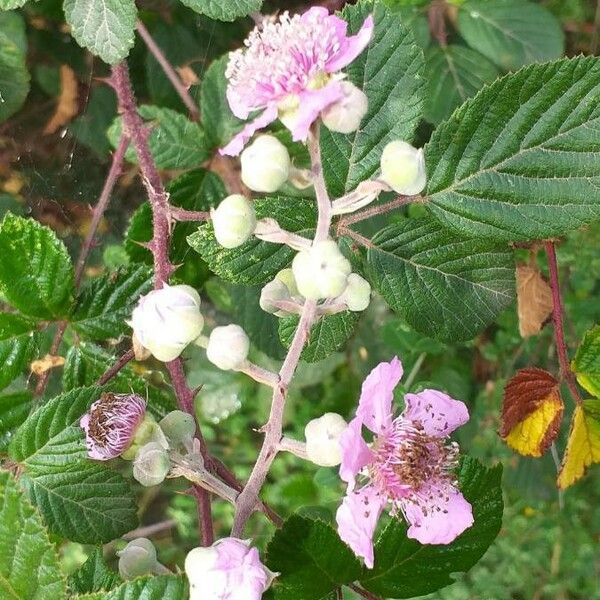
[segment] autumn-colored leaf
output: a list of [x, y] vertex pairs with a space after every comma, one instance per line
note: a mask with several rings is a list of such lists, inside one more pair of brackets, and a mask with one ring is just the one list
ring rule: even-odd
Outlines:
[[560, 489], [564, 489], [572, 485], [583, 476], [587, 467], [594, 463], [600, 463], [600, 399], [585, 400], [581, 405], [577, 406], [574, 412], [567, 445], [558, 477], [557, 484]]
[[65, 357], [46, 354], [42, 359], [36, 360], [31, 363], [30, 368], [31, 372], [38, 376], [39, 376], [51, 369], [61, 366], [65, 364]]
[[572, 363], [572, 369], [575, 373], [579, 384], [596, 397], [600, 399], [600, 325], [596, 325], [591, 330], [587, 331], [578, 349], [575, 357]]
[[522, 455], [539, 457], [548, 449], [558, 434], [564, 408], [559, 389], [559, 383], [551, 374], [544, 370], [536, 368], [528, 368], [519, 371], [506, 385], [503, 402], [500, 434], [507, 444]]
[[517, 303], [520, 335], [524, 338], [539, 333], [542, 326], [551, 313], [553, 307], [552, 292], [550, 287], [537, 268], [526, 265], [518, 265], [516, 271], [517, 295]]
[[73, 70], [67, 65], [61, 65], [60, 70], [61, 91], [56, 109], [53, 115], [44, 128], [44, 134], [50, 134], [54, 133], [61, 127], [67, 124], [78, 112], [78, 84], [76, 76]]

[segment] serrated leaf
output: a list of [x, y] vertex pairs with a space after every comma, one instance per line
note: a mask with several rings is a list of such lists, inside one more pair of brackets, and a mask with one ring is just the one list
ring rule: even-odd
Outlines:
[[38, 353], [40, 337], [35, 330], [35, 323], [30, 320], [13, 313], [0, 313], [0, 391], [6, 387], [15, 379], [26, 370], [29, 364]]
[[[319, 319], [311, 330], [308, 342], [302, 351], [301, 359], [307, 362], [316, 362], [322, 360], [341, 348], [352, 334], [359, 317], [360, 313], [346, 311]], [[289, 347], [294, 336], [299, 320], [295, 315], [279, 319], [279, 334], [281, 341], [285, 347]]]
[[0, 289], [10, 304], [25, 314], [43, 319], [51, 319], [64, 316], [72, 300], [73, 284], [73, 267], [68, 253], [64, 245], [49, 228], [43, 226], [34, 220], [20, 217], [7, 213], [0, 225]]
[[331, 525], [319, 520], [315, 520], [296, 514], [287, 519], [282, 528], [277, 531], [267, 546], [266, 563], [271, 570], [280, 573], [271, 588], [275, 599], [295, 600], [320, 600], [341, 584], [353, 582], [358, 578], [361, 569], [360, 564], [349, 548], [342, 542]]
[[436, 125], [448, 117], [454, 110], [458, 106], [471, 97], [486, 84], [494, 80], [499, 74], [498, 69], [489, 61], [479, 53], [463, 46], [453, 44], [444, 47], [435, 46], [426, 53], [426, 72], [427, 82], [425, 108], [425, 116], [427, 120]]
[[436, 129], [426, 149], [426, 166], [429, 179], [427, 193], [430, 198], [429, 208], [441, 222], [466, 234], [504, 241], [532, 240], [548, 238], [578, 227], [600, 216], [600, 141], [597, 132], [600, 122], [600, 59], [579, 57], [545, 64], [532, 65], [496, 81], [455, 111], [451, 118]]
[[107, 591], [112, 589], [121, 583], [121, 579], [117, 573], [108, 568], [104, 559], [101, 547], [96, 547], [92, 552], [82, 566], [69, 577], [68, 581], [68, 585], [71, 591], [81, 594], [88, 594], [101, 591]]
[[501, 528], [503, 507], [501, 483], [502, 466], [487, 469], [476, 460], [466, 456], [462, 462], [459, 474], [459, 486], [463, 494], [473, 507], [474, 524], [449, 545], [423, 545], [406, 536], [407, 525], [399, 518], [392, 519], [375, 544], [375, 566], [373, 570], [364, 570], [360, 582], [364, 588], [383, 597], [406, 598], [428, 594], [454, 582], [452, 573], [468, 571], [483, 555], [494, 540]]
[[66, 596], [66, 585], [60, 569], [58, 556], [55, 548], [51, 542], [38, 514], [24, 496], [17, 483], [10, 473], [0, 470], [0, 538], [2, 542], [0, 546], [0, 597], [9, 600], [64, 600]]
[[19, 392], [8, 393], [0, 395], [0, 453], [6, 450], [11, 438], [16, 430], [27, 418], [33, 405], [33, 399], [32, 394], [28, 391], [17, 391]]
[[549, 372], [537, 368], [527, 368], [519, 371], [515, 376], [510, 379], [505, 388], [502, 410], [500, 435], [510, 447], [523, 455], [538, 457], [546, 452], [559, 433], [564, 407], [560, 394], [560, 384]]
[[544, 323], [552, 312], [553, 306], [552, 292], [549, 285], [542, 276], [538, 268], [527, 265], [518, 265], [516, 269], [517, 299], [517, 307], [519, 322], [519, 333], [524, 338], [539, 333]]
[[135, 38], [134, 34], [137, 15], [135, 0], [65, 0], [63, 5], [66, 21], [71, 27], [71, 33], [77, 42], [108, 64], [114, 64], [124, 59], [129, 53], [134, 44]]
[[85, 283], [78, 298], [72, 315], [69, 320], [74, 329], [82, 336], [95, 340], [102, 340], [110, 338], [117, 338], [121, 335], [132, 332], [126, 321], [130, 317], [139, 297], [149, 292], [152, 288], [152, 271], [148, 268], [136, 265], [118, 270], [95, 279], [89, 280]]
[[564, 36], [559, 22], [548, 10], [538, 4], [522, 0], [469, 0], [459, 7], [457, 27], [461, 35], [471, 47], [480, 52], [504, 70], [513, 70], [530, 63], [547, 61], [561, 57], [564, 51]]
[[589, 392], [600, 399], [600, 325], [597, 325], [585, 333], [584, 337], [580, 344], [575, 357], [572, 363], [572, 368], [576, 375], [579, 384]]
[[423, 52], [415, 43], [411, 32], [404, 27], [401, 16], [392, 12], [380, 3], [364, 0], [353, 6], [347, 5], [340, 15], [349, 22], [348, 33], [356, 33], [370, 13], [374, 15], [375, 27], [373, 37], [366, 49], [345, 69], [349, 80], [365, 92], [369, 101], [369, 109], [358, 131], [349, 135], [334, 133], [323, 127], [321, 134], [321, 147], [324, 173], [331, 196], [337, 197], [354, 189], [361, 181], [371, 178], [379, 169], [381, 153], [386, 144], [396, 138], [410, 141], [421, 118], [425, 85]]
[[134, 528], [137, 523], [136, 505], [130, 487], [120, 474], [101, 464], [88, 460], [82, 428], [78, 425], [80, 418], [99, 395], [101, 388], [90, 387], [76, 389], [53, 398], [31, 415], [13, 437], [9, 449], [10, 456], [20, 464], [24, 472], [20, 480], [52, 531], [73, 541], [84, 543], [97, 543], [109, 541]]
[[[173, 110], [152, 105], [141, 105], [138, 110], [140, 115], [148, 124], [152, 128], [148, 141], [149, 148], [158, 168], [163, 169], [187, 169], [197, 167], [210, 157], [210, 151], [202, 127], [197, 123], [190, 120], [184, 115]], [[117, 117], [107, 131], [107, 135], [113, 147], [117, 147], [122, 131], [122, 117]], [[137, 163], [137, 157], [134, 149], [130, 145], [125, 155], [128, 162]]]
[[240, 17], [247, 16], [254, 12], [259, 12], [262, 5], [263, 0], [180, 0], [184, 5], [199, 13], [206, 15], [211, 19], [230, 22]]
[[557, 481], [558, 487], [563, 490], [570, 486], [583, 477], [587, 467], [600, 462], [600, 399], [585, 400], [581, 405], [576, 406], [572, 419], [571, 429]]
[[137, 578], [122, 585], [112, 590], [104, 596], [104, 600], [187, 600], [188, 596], [187, 584], [183, 576], [171, 575], [161, 575], [163, 576]]
[[[231, 250], [220, 246], [215, 239], [212, 224], [208, 223], [201, 226], [197, 232], [188, 237], [188, 243], [207, 263], [212, 271], [226, 281], [251, 285], [258, 285], [268, 282], [282, 269], [290, 265], [295, 251], [284, 245], [264, 242], [254, 237], [239, 247]], [[286, 230], [309, 237], [316, 223], [316, 209], [314, 201], [297, 198], [270, 197], [255, 200], [254, 204], [257, 218], [269, 217], [277, 220], [280, 226]]]
[[394, 311], [398, 312], [414, 329], [431, 337], [445, 341], [469, 340], [494, 320], [502, 310], [512, 302], [514, 295], [514, 274], [511, 252], [485, 240], [467, 239], [456, 236], [429, 219], [410, 219], [388, 226], [376, 234], [367, 253], [367, 270], [369, 279]]

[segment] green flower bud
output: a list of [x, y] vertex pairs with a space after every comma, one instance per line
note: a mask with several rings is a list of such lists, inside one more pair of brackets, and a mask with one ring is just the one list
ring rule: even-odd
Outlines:
[[218, 243], [222, 246], [230, 249], [240, 246], [250, 238], [256, 227], [256, 217], [253, 205], [249, 200], [242, 195], [238, 194], [234, 194], [227, 197], [219, 204], [217, 208], [211, 211], [211, 216], [214, 233]]
[[340, 464], [342, 457], [342, 450], [340, 444], [340, 436], [347, 426], [346, 422], [339, 414], [333, 413], [326, 413], [319, 418], [311, 420], [305, 427], [306, 451], [309, 460], [318, 465], [328, 467]]
[[160, 427], [172, 446], [183, 445], [193, 439], [196, 431], [196, 425], [193, 416], [180, 410], [176, 410], [167, 414], [159, 423]]
[[271, 193], [276, 191], [288, 180], [291, 163], [290, 157], [286, 147], [276, 138], [270, 135], [259, 135], [254, 142], [241, 153], [241, 178], [245, 185], [253, 191]]
[[242, 367], [247, 359], [250, 347], [250, 342], [248, 337], [243, 328], [234, 324], [226, 326], [216, 327], [211, 333], [206, 351], [208, 360], [223, 370], [236, 370]]
[[154, 546], [150, 540], [146, 538], [138, 538], [128, 543], [124, 549], [116, 553], [119, 557], [118, 565], [119, 573], [124, 580], [128, 580], [152, 573], [156, 570], [157, 564], [157, 554]]
[[411, 196], [419, 194], [426, 187], [426, 176], [423, 149], [417, 149], [403, 141], [398, 140], [390, 143], [384, 148], [381, 158], [381, 169], [382, 179], [395, 191], [400, 194]]
[[134, 460], [133, 467], [133, 475], [135, 479], [145, 487], [149, 487], [157, 485], [163, 482], [167, 475], [170, 469], [170, 462], [167, 450], [159, 444], [155, 442], [151, 442], [140, 448]]
[[351, 273], [348, 277], [347, 286], [343, 293], [339, 299], [346, 304], [349, 310], [352, 311], [359, 312], [364, 310], [370, 305], [371, 289], [369, 282], [359, 275], [355, 273]]
[[347, 134], [357, 131], [359, 129], [361, 122], [368, 110], [368, 99], [365, 93], [349, 81], [343, 81], [341, 85], [344, 93], [344, 97], [323, 110], [321, 114], [322, 120], [326, 127], [332, 131]]
[[165, 449], [168, 449], [168, 442], [160, 426], [150, 414], [146, 413], [144, 419], [137, 429], [134, 436], [131, 444], [126, 451], [122, 453], [121, 457], [126, 460], [134, 460], [137, 454], [142, 447], [151, 442], [155, 442]]

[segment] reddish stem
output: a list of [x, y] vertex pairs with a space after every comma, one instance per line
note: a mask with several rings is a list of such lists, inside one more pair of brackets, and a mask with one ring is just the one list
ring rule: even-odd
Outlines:
[[393, 200], [381, 205], [375, 206], [343, 217], [339, 219], [337, 226], [338, 231], [343, 228], [346, 228], [350, 225], [366, 220], [372, 217], [384, 214], [411, 203], [424, 202], [424, 198], [420, 196], [401, 196]]
[[368, 600], [380, 600], [379, 597], [358, 586], [354, 584], [350, 584], [346, 587], [348, 587], [356, 593], [362, 597]]
[[199, 221], [197, 222], [208, 221], [210, 218], [210, 213], [207, 211], [191, 211], [184, 209], [176, 207], [171, 207], [170, 212], [172, 219], [179, 221]]
[[545, 241], [545, 248], [548, 260], [550, 276], [550, 284], [552, 292], [553, 304], [553, 311], [552, 315], [554, 327], [554, 334], [560, 368], [560, 375], [569, 387], [573, 398], [577, 405], [582, 403], [582, 401], [574, 375], [570, 367], [567, 348], [565, 338], [563, 322], [563, 308], [561, 295], [557, 261], [554, 243], [550, 241]]
[[117, 375], [120, 370], [124, 368], [134, 357], [134, 350], [130, 349], [118, 359], [118, 361], [111, 366], [99, 379], [97, 382], [97, 385], [104, 385]]

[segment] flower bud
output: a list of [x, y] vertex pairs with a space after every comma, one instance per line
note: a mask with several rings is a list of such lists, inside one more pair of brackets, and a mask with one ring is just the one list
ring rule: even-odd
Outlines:
[[400, 194], [411, 196], [419, 194], [426, 187], [426, 178], [424, 154], [422, 149], [417, 149], [404, 141], [396, 140], [386, 145], [381, 156], [381, 167], [382, 179], [395, 191]]
[[370, 305], [371, 287], [369, 282], [359, 275], [355, 273], [351, 273], [348, 277], [347, 286], [339, 300], [345, 303], [349, 310], [352, 311], [359, 312], [364, 310]]
[[89, 457], [96, 460], [109, 460], [117, 457], [128, 450], [133, 441], [137, 431], [144, 420], [146, 411], [146, 401], [136, 394], [115, 394], [107, 392], [101, 394], [100, 398], [92, 404], [89, 410], [80, 420], [80, 425], [85, 432], [86, 442]]
[[234, 324], [217, 327], [211, 333], [206, 351], [208, 360], [223, 370], [236, 370], [242, 367], [247, 359], [250, 347], [250, 342], [248, 337], [243, 328]]
[[229, 249], [235, 248], [243, 244], [250, 238], [256, 227], [256, 217], [254, 208], [251, 202], [244, 196], [240, 194], [233, 194], [221, 201], [217, 208], [211, 211], [211, 218], [216, 240], [222, 246]]
[[133, 462], [133, 475], [135, 479], [145, 487], [149, 487], [157, 485], [163, 482], [167, 475], [170, 469], [170, 462], [167, 450], [159, 444], [155, 442], [151, 442], [140, 448]]
[[226, 598], [233, 600], [260, 600], [263, 594], [269, 587], [275, 575], [261, 563], [259, 554], [256, 548], [249, 547], [248, 543], [235, 538], [224, 538], [216, 542], [210, 547], [199, 547], [190, 551], [185, 560], [185, 571], [190, 584], [190, 600], [219, 600]]
[[343, 292], [347, 284], [347, 278], [351, 271], [350, 262], [342, 255], [335, 241], [329, 240], [315, 243], [311, 248], [299, 252], [294, 259], [292, 265], [293, 274], [300, 294], [308, 299], [315, 300], [336, 297]]
[[288, 314], [276, 306], [274, 302], [281, 301], [291, 301], [291, 296], [287, 287], [284, 283], [276, 278], [264, 286], [261, 291], [259, 302], [260, 307], [266, 312], [279, 316], [284, 316]]
[[151, 352], [154, 357], [163, 362], [170, 362], [179, 356], [187, 346], [199, 336], [203, 328], [204, 320], [200, 311], [200, 297], [194, 289], [186, 285], [169, 286], [165, 283], [163, 289], [152, 291], [141, 298], [133, 312], [132, 318], [129, 324], [133, 329], [138, 342], [145, 348]]
[[173, 446], [184, 445], [189, 442], [194, 438], [196, 430], [196, 425], [193, 416], [180, 410], [174, 410], [166, 415], [159, 423], [161, 429], [169, 441]]
[[119, 557], [118, 566], [120, 576], [125, 580], [129, 580], [138, 577], [149, 574], [154, 572], [158, 564], [157, 559], [157, 554], [154, 546], [150, 540], [146, 538], [137, 538], [127, 544], [126, 548], [116, 553]]
[[340, 100], [334, 103], [321, 112], [321, 117], [323, 122], [327, 128], [333, 131], [345, 134], [351, 133], [359, 129], [361, 122], [368, 110], [368, 99], [365, 93], [349, 81], [343, 81], [341, 84], [344, 95]]
[[168, 449], [169, 445], [164, 433], [152, 415], [146, 414], [143, 421], [141, 422], [136, 431], [130, 446], [121, 454], [121, 458], [128, 460], [133, 460], [141, 448], [151, 442], [155, 442], [165, 449]]
[[340, 436], [347, 426], [346, 422], [339, 414], [333, 413], [326, 413], [319, 418], [311, 420], [305, 427], [306, 451], [309, 460], [318, 465], [328, 467], [339, 465], [342, 457], [342, 450], [340, 444]]
[[290, 157], [286, 147], [276, 138], [270, 135], [259, 135], [252, 144], [241, 153], [241, 177], [244, 184], [253, 191], [270, 193], [277, 191], [288, 179], [291, 163]]

